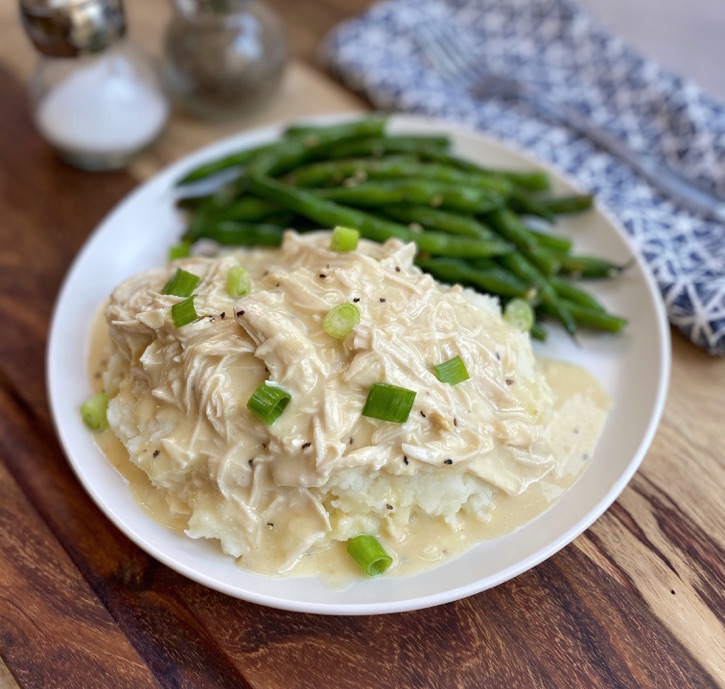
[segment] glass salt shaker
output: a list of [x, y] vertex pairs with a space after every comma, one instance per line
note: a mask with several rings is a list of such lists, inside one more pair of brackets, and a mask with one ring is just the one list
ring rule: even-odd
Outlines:
[[30, 85], [37, 128], [62, 159], [79, 168], [90, 170], [108, 170], [121, 168], [137, 153], [152, 143], [162, 131], [168, 119], [170, 108], [157, 74], [150, 60], [126, 38], [126, 26], [122, 0], [20, 0], [21, 17], [26, 31], [41, 55]]
[[263, 105], [276, 90], [282, 77], [288, 54], [286, 39], [281, 25], [273, 11], [258, 0], [174, 0], [175, 12], [166, 30], [164, 44], [166, 63], [164, 73], [166, 87], [183, 110], [194, 116], [211, 119], [227, 119], [246, 114]]

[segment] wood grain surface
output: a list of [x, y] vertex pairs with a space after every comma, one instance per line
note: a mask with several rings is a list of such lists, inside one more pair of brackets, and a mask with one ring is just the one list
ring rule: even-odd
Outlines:
[[[57, 161], [34, 131], [24, 88], [33, 55], [5, 2], [0, 10], [0, 356], [0, 689], [193, 687], [273, 689], [399, 687], [499, 687], [672, 688], [725, 686], [725, 519], [723, 514], [725, 361], [710, 358], [673, 332], [673, 380], [663, 420], [641, 469], [613, 507], [571, 545], [536, 568], [499, 587], [458, 602], [419, 612], [372, 617], [322, 617], [267, 609], [211, 591], [162, 566], [128, 541], [96, 508], [74, 476], [56, 440], [45, 393], [44, 355], [53, 301], [69, 264], [89, 233], [114, 204], [161, 165], [218, 136], [268, 120], [326, 111], [360, 109], [365, 104], [314, 70], [315, 47], [330, 26], [368, 5], [360, 0], [318, 0], [292, 4], [276, 0], [272, 3], [284, 18], [297, 59], [276, 102], [246, 122], [212, 126], [176, 117], [161, 142], [124, 172], [96, 175], [79, 172]], [[135, 34], [153, 52], [166, 15], [161, 3], [126, 0]]]

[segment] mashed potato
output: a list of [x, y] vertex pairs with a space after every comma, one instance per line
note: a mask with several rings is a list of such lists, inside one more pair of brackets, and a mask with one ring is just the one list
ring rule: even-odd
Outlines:
[[[105, 312], [111, 338], [111, 354], [103, 382], [110, 398], [108, 422], [135, 464], [162, 495], [169, 511], [183, 520], [189, 537], [219, 539], [222, 549], [251, 570], [267, 574], [296, 573], [304, 556], [362, 533], [375, 533], [396, 557], [421, 529], [434, 522], [455, 533], [472, 520], [485, 523], [498, 500], [520, 494], [577, 456], [590, 452], [603, 417], [596, 416], [587, 447], [576, 444], [562, 452], [551, 445], [569, 426], [557, 422], [555, 396], [535, 360], [528, 337], [502, 321], [498, 300], [458, 287], [444, 287], [413, 265], [415, 247], [392, 240], [383, 245], [361, 241], [357, 251], [344, 254], [329, 250], [330, 233], [289, 234], [279, 250], [253, 250], [210, 258], [188, 258], [129, 279], [115, 290]], [[360, 416], [370, 387], [375, 382], [391, 383], [417, 392], [409, 419], [401, 425]], [[199, 320], [177, 329], [171, 319], [171, 306], [182, 299], [160, 292], [177, 266], [200, 277], [194, 301]], [[270, 427], [245, 407], [252, 393], [266, 379], [284, 388], [292, 396], [289, 406]], [[342, 340], [327, 335], [321, 322], [332, 307], [352, 302], [360, 309], [360, 323]], [[438, 381], [432, 367], [459, 354], [471, 378], [454, 386]], [[228, 270], [240, 264], [251, 273], [252, 293], [233, 301], [225, 290]]]

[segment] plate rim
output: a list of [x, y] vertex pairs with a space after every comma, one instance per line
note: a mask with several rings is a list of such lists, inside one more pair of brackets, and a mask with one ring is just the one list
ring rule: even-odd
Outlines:
[[[324, 124], [356, 119], [371, 113], [345, 112], [312, 117], [292, 118], [237, 133], [206, 145], [166, 166], [139, 185], [116, 204], [93, 229], [69, 266], [54, 302], [46, 353], [46, 387], [53, 424], [67, 460], [84, 489], [98, 507], [122, 533], [145, 552], [177, 572], [203, 585], [231, 596], [269, 607], [296, 612], [335, 615], [362, 615], [396, 613], [432, 607], [461, 599], [499, 585], [531, 569], [568, 545], [595, 522], [619, 496], [637, 471], [650, 447], [663, 413], [670, 381], [671, 359], [670, 330], [663, 301], [652, 274], [638, 253], [631, 238], [618, 220], [607, 208], [597, 203], [597, 211], [623, 242], [635, 258], [652, 304], [657, 327], [656, 340], [659, 347], [659, 365], [654, 405], [636, 451], [626, 467], [602, 498], [588, 510], [586, 516], [532, 555], [495, 575], [431, 595], [427, 594], [393, 602], [365, 602], [346, 604], [324, 604], [274, 597], [226, 584], [192, 568], [140, 537], [106, 501], [103, 495], [83, 472], [73, 454], [74, 446], [63, 423], [60, 408], [62, 396], [55, 373], [59, 354], [62, 349], [60, 316], [87, 256], [104, 235], [104, 230], [151, 186], [171, 182], [188, 168], [201, 163], [235, 147], [242, 148], [278, 136], [286, 125], [303, 123]], [[453, 136], [473, 137], [520, 159], [526, 164], [543, 170], [572, 188], [582, 188], [567, 175], [518, 146], [464, 126], [428, 117], [398, 113], [389, 114], [391, 127], [407, 128], [424, 127]]]

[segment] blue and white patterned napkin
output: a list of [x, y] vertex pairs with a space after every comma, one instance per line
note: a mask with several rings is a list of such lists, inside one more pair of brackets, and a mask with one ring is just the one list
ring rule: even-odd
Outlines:
[[706, 96], [697, 86], [676, 76], [641, 55], [599, 25], [593, 17], [569, 0], [389, 0], [335, 29], [323, 47], [323, 59], [347, 86], [363, 94], [380, 110], [412, 112], [436, 117], [477, 129], [524, 148], [542, 160], [550, 162], [591, 192], [622, 221], [659, 285], [671, 321], [695, 343], [713, 354], [725, 355], [725, 226], [693, 215], [656, 191], [624, 164], [579, 135], [541, 118], [527, 105], [493, 100], [472, 99], [465, 85], [441, 78], [432, 68], [414, 39], [422, 22], [448, 22], [480, 48], [480, 58], [495, 71], [513, 71], [539, 85], [627, 143], [633, 150], [658, 155], [674, 168], [702, 182], [725, 199], [725, 107]]

